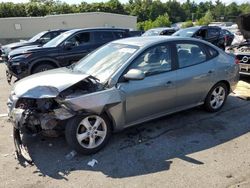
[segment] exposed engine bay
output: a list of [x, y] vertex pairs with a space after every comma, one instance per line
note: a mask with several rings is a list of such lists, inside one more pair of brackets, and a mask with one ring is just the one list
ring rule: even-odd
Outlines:
[[[72, 98], [78, 96], [94, 92], [102, 89], [102, 85], [98, 83], [92, 79], [85, 79], [73, 85], [59, 93], [58, 97], [52, 98], [20, 98], [16, 101], [15, 106], [10, 115], [10, 118], [14, 118], [11, 115], [14, 114], [21, 117], [15, 117], [15, 119], [18, 119], [15, 126], [19, 129], [28, 133], [34, 134], [42, 132], [50, 136], [55, 136], [57, 131], [62, 131], [64, 128], [60, 125], [61, 121], [68, 119], [78, 113], [69, 108], [64, 104], [61, 103], [63, 100]], [[11, 104], [8, 105], [11, 106]]]
[[[79, 96], [102, 90], [103, 86], [97, 80], [90, 77], [80, 81], [67, 88], [62, 91], [55, 97], [46, 97], [40, 98], [22, 97], [18, 98], [13, 92], [10, 97], [7, 104], [9, 108], [9, 117], [14, 125], [14, 129], [13, 133], [15, 142], [17, 156], [24, 157], [26, 161], [31, 162], [31, 158], [27, 156], [27, 152], [25, 152], [21, 137], [21, 134], [28, 134], [32, 135], [41, 133], [42, 135], [52, 137], [56, 137], [64, 133], [65, 126], [65, 122], [72, 117], [77, 114], [82, 113], [68, 107], [63, 101]], [[49, 86], [39, 86], [39, 93], [44, 87], [44, 91], [48, 91], [50, 90]], [[34, 90], [30, 90], [23, 94], [25, 95], [29, 95], [34, 93]]]

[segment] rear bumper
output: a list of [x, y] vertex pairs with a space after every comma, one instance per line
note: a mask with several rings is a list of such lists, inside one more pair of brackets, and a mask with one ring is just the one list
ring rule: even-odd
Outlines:
[[242, 75], [245, 75], [250, 76], [250, 64], [246, 64], [240, 63], [240, 69], [239, 73]]

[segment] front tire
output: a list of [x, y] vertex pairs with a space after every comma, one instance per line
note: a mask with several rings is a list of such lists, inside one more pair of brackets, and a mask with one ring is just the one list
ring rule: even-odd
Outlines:
[[212, 112], [216, 112], [220, 110], [223, 106], [225, 103], [229, 92], [227, 86], [223, 83], [219, 83], [212, 87], [212, 88], [209, 92], [205, 100], [204, 106], [207, 111]]
[[103, 148], [107, 143], [111, 135], [111, 127], [110, 123], [108, 119], [105, 115], [97, 115], [91, 114], [93, 115], [88, 115], [83, 117], [77, 116], [75, 117], [71, 120], [69, 120], [66, 126], [65, 132], [65, 136], [67, 141], [70, 146], [78, 152], [87, 155], [93, 154], [97, 152]]
[[33, 74], [45, 71], [50, 70], [56, 68], [56, 67], [50, 64], [47, 63], [45, 64], [38, 65], [33, 68], [32, 73]]

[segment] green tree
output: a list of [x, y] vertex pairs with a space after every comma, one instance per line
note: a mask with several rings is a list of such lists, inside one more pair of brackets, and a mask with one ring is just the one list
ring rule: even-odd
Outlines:
[[244, 3], [240, 5], [239, 8], [242, 14], [243, 13], [250, 13], [250, 3]]
[[206, 3], [200, 2], [197, 6], [195, 17], [197, 19], [201, 19], [199, 18], [204, 17], [205, 13], [209, 10], [213, 9], [214, 7], [212, 3], [212, 1], [208, 1], [210, 2], [204, 2]]
[[138, 30], [144, 30], [144, 31], [148, 30], [152, 28], [159, 27], [169, 27], [171, 24], [171, 22], [170, 22], [168, 14], [164, 14], [166, 15], [161, 15], [157, 17], [154, 21], [150, 20], [147, 20], [143, 22], [138, 22], [137, 27]]
[[182, 28], [186, 28], [194, 26], [193, 22], [190, 20], [185, 22], [184, 22], [181, 27]]
[[213, 17], [211, 11], [207, 11], [204, 17], [203, 17], [197, 21], [196, 25], [207, 25], [213, 21]]
[[225, 17], [226, 8], [225, 4], [223, 4], [220, 0], [216, 0], [215, 5], [215, 6], [211, 11], [214, 19], [218, 21], [223, 21]]
[[46, 5], [32, 2], [31, 2], [27, 4], [26, 3], [25, 9], [27, 17], [28, 16], [43, 16], [47, 15], [48, 12], [47, 9]]
[[185, 21], [186, 19], [186, 17], [185, 12], [181, 6], [181, 4], [175, 0], [170, 0], [168, 1], [167, 1], [165, 5], [167, 9], [167, 12], [171, 21], [174, 22], [178, 22]]
[[123, 14], [127, 14], [127, 13], [124, 8], [123, 5], [118, 1], [120, 0], [111, 0], [106, 3], [106, 4], [108, 7], [110, 11], [110, 12], [115, 13]]
[[239, 6], [234, 2], [230, 4], [226, 7], [225, 15], [226, 19], [226, 20], [233, 21], [235, 21], [236, 17], [241, 13]]
[[152, 27], [169, 27], [171, 24], [171, 22], [170, 22], [168, 14], [164, 14], [166, 15], [161, 15], [157, 17], [155, 21], [152, 22]]

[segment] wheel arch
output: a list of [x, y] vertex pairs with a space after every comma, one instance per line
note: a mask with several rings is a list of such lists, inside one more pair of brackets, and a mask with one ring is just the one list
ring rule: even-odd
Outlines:
[[33, 74], [32, 73], [35, 67], [41, 64], [41, 63], [53, 65], [55, 68], [60, 67], [58, 62], [53, 59], [49, 58], [42, 58], [44, 59], [39, 59], [32, 62], [30, 67], [29, 70], [29, 74]]
[[108, 118], [110, 125], [111, 131], [113, 132], [116, 130], [115, 126], [116, 128], [116, 124], [114, 119], [110, 113], [109, 113], [107, 109], [104, 109], [102, 113], [103, 114]]
[[228, 95], [231, 91], [230, 83], [229, 82], [225, 80], [222, 80], [220, 81], [213, 85], [215, 85], [219, 83], [224, 83], [226, 85], [228, 93]]

